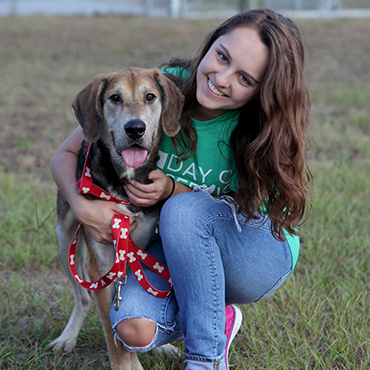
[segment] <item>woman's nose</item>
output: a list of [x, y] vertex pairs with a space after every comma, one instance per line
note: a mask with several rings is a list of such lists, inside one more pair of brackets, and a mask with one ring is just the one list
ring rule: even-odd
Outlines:
[[216, 73], [215, 78], [215, 82], [218, 86], [219, 87], [229, 87], [231, 79], [231, 72], [229, 68], [224, 68], [222, 69]]

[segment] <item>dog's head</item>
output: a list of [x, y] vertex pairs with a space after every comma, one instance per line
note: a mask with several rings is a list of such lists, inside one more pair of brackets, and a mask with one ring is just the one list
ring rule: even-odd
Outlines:
[[161, 129], [170, 137], [176, 136], [180, 129], [179, 121], [184, 101], [184, 97], [176, 85], [162, 74], [159, 69], [148, 70], [136, 68], [128, 68], [108, 74], [97, 75], [74, 99], [72, 107], [76, 117], [83, 130], [83, 137], [89, 142], [95, 142], [99, 140], [109, 143], [109, 147], [114, 147], [116, 154], [121, 155], [127, 167], [138, 167], [144, 163], [151, 151], [159, 145]]

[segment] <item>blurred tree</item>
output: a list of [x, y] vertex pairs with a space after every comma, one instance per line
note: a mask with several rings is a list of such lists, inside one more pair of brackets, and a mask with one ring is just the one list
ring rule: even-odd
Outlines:
[[243, 11], [249, 9], [256, 8], [257, 6], [257, 0], [239, 0], [239, 7], [240, 11]]

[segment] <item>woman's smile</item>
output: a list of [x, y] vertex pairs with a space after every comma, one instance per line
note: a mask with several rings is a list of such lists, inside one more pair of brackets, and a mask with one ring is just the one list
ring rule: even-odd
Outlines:
[[212, 119], [221, 115], [228, 110], [241, 108], [244, 105], [251, 99], [258, 96], [263, 78], [266, 71], [269, 59], [269, 48], [263, 44], [257, 31], [247, 27], [239, 27], [223, 35], [216, 39], [199, 65], [197, 72], [197, 88], [196, 97], [199, 104], [194, 115], [195, 119], [206, 121]]
[[227, 95], [222, 92], [218, 89], [216, 87], [211, 81], [208, 76], [208, 86], [212, 93], [213, 93], [220, 97], [227, 97]]

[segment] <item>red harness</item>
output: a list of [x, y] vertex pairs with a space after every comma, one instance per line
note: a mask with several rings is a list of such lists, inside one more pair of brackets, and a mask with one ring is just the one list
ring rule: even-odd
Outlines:
[[[167, 297], [172, 292], [172, 283], [168, 269], [157, 260], [136, 245], [132, 240], [129, 234], [129, 228], [130, 222], [127, 216], [119, 214], [115, 214], [112, 221], [111, 229], [113, 242], [116, 250], [116, 254], [114, 263], [110, 271], [95, 282], [88, 282], [81, 278], [76, 270], [75, 261], [76, 245], [81, 225], [80, 223], [70, 245], [69, 254], [69, 264], [71, 272], [75, 280], [83, 287], [90, 290], [100, 290], [110, 285], [113, 281], [118, 282], [118, 290], [115, 305], [119, 306], [120, 294], [120, 287], [124, 285], [127, 278], [126, 273], [126, 259], [129, 264], [138, 282], [146, 291], [154, 296], [161, 298]], [[81, 178], [76, 184], [79, 188], [79, 192], [83, 194], [90, 194], [102, 199], [115, 202], [119, 204], [130, 204], [129, 201], [119, 199], [114, 197], [104, 190], [93, 184], [91, 169], [91, 162], [89, 155], [91, 147], [91, 142], [88, 147], [83, 173]], [[148, 281], [141, 266], [141, 262], [160, 275], [169, 284], [170, 288], [165, 291], [156, 290]]]

